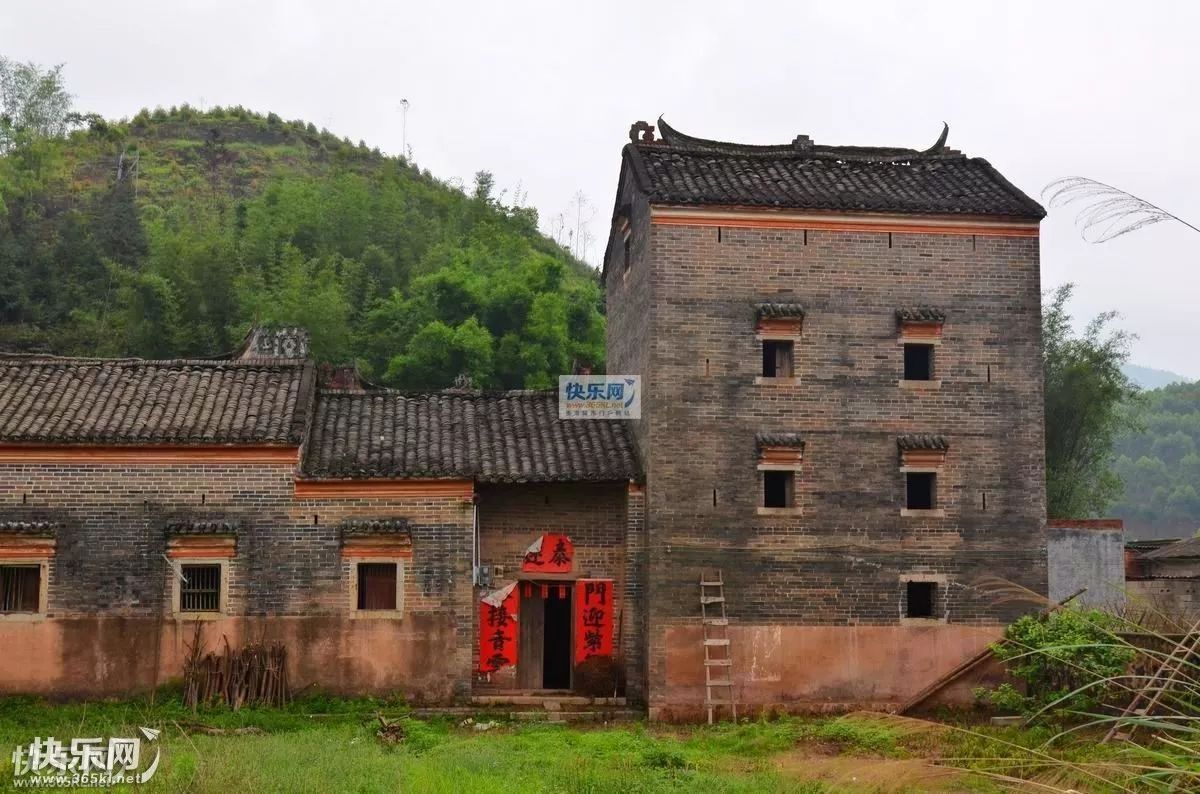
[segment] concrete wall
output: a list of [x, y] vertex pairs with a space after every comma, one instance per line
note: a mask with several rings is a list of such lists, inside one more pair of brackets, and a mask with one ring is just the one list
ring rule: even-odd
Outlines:
[[1186, 623], [1200, 618], [1200, 576], [1182, 578], [1165, 578], [1128, 580], [1126, 585], [1131, 608], [1135, 611], [1144, 611], [1165, 616], [1179, 623]]
[[[232, 617], [202, 622], [204, 649], [221, 653], [225, 636], [232, 645], [253, 640], [281, 641], [287, 646], [289, 681], [295, 691], [314, 683], [320, 689], [349, 695], [401, 693], [413, 703], [441, 703], [463, 694], [458, 685], [464, 674], [453, 667], [459, 644], [454, 616], [415, 611], [401, 620], [355, 620], [345, 616], [300, 617], [296, 616]], [[56, 698], [123, 697], [181, 678], [187, 647], [194, 639], [195, 621], [95, 615], [0, 624], [0, 639], [7, 651], [0, 655], [0, 694], [34, 693]]]
[[[844, 711], [854, 709], [891, 710], [1001, 636], [1001, 628], [955, 625], [914, 627], [906, 626], [810, 626], [742, 623], [730, 628], [736, 695], [745, 714], [752, 715], [762, 709], [795, 712]], [[651, 717], [668, 720], [690, 720], [700, 716], [705, 692], [700, 626], [672, 623], [666, 627], [665, 689], [654, 694]], [[952, 693], [955, 704], [971, 703], [970, 688]], [[974, 686], [987, 682], [973, 679]]]
[[1102, 522], [1072, 522], [1050, 521], [1047, 528], [1047, 547], [1049, 590], [1048, 597], [1053, 602], [1061, 601], [1083, 588], [1088, 589], [1072, 603], [1098, 607], [1116, 607], [1123, 603], [1125, 586], [1124, 553], [1124, 532], [1121, 526], [1104, 526]]

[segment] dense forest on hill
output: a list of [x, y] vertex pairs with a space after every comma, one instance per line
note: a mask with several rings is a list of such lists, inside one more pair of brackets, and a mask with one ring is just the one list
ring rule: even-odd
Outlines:
[[576, 361], [602, 367], [604, 332], [601, 297], [595, 272], [538, 231], [536, 209], [502, 204], [486, 171], [478, 174], [472, 190], [457, 189], [407, 161], [335, 137], [309, 124], [234, 108], [195, 109], [186, 106], [144, 112], [119, 122], [81, 116], [60, 133], [0, 137], [0, 349], [111, 356], [206, 356], [235, 347], [251, 323], [300, 324], [311, 329], [316, 356], [335, 363], [356, 360], [369, 380], [413, 389], [447, 386], [462, 372], [484, 387], [548, 387]]
[[1124, 483], [1124, 494], [1113, 510], [1114, 514], [1126, 519], [1130, 537], [1188, 537], [1200, 529], [1200, 383], [1170, 385], [1144, 393], [1131, 407], [1137, 427], [1117, 437], [1114, 470]]

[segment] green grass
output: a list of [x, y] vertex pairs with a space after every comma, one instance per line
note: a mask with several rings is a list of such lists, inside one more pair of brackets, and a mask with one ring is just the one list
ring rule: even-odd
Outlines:
[[[942, 730], [912, 730], [870, 717], [794, 718], [713, 726], [649, 726], [638, 723], [617, 726], [575, 727], [508, 722], [490, 731], [479, 731], [448, 718], [421, 720], [406, 717], [403, 703], [387, 700], [308, 697], [284, 709], [206, 709], [194, 714], [180, 706], [177, 693], [160, 693], [153, 707], [145, 700], [57, 705], [30, 698], [0, 698], [0, 778], [6, 786], [12, 777], [11, 750], [38, 735], [67, 740], [75, 736], [131, 736], [139, 724], [162, 729], [163, 764], [145, 791], [234, 792], [493, 792], [511, 794], [522, 792], [772, 792], [925, 791], [923, 785], [896, 783], [890, 764], [923, 767], [928, 757], [994, 756], [1001, 738], [1031, 748], [1046, 738], [1041, 732], [1013, 729], [978, 735]], [[375, 737], [379, 712], [401, 719], [407, 738], [397, 745], [384, 745]], [[943, 790], [996, 791], [985, 779], [964, 779]], [[205, 735], [194, 726], [230, 729], [253, 727], [262, 733]]]

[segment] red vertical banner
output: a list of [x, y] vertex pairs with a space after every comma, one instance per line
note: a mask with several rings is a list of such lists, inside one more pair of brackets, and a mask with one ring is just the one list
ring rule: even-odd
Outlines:
[[575, 584], [575, 663], [578, 664], [593, 656], [613, 656], [613, 625], [614, 603], [613, 581], [606, 579], [580, 579]]
[[479, 642], [479, 670], [483, 673], [492, 673], [504, 667], [517, 664], [518, 632], [517, 620], [519, 596], [515, 582], [485, 596], [480, 603]]

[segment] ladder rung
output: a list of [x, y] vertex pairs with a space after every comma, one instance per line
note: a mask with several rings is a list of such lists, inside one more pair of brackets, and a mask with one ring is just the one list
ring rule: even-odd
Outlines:
[[700, 583], [702, 587], [718, 587], [723, 585], [723, 582], [719, 581], [706, 581], [702, 580]]
[[734, 701], [726, 699], [706, 699], [705, 704], [708, 705], [734, 705]]
[[715, 679], [713, 680], [709, 680], [706, 684], [707, 687], [733, 687], [732, 679]]
[[702, 596], [700, 600], [702, 604], [706, 604], [724, 602], [724, 596]]
[[707, 667], [716, 666], [724, 666], [726, 667], [731, 666], [731, 659], [706, 659], [704, 663]]
[[713, 638], [704, 640], [704, 645], [709, 646], [726, 646], [730, 645], [730, 640], [726, 638]]
[[703, 623], [707, 625], [718, 626], [727, 626], [729, 622], [727, 618], [704, 618]]

